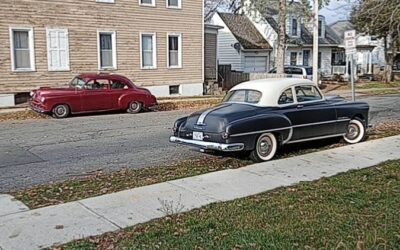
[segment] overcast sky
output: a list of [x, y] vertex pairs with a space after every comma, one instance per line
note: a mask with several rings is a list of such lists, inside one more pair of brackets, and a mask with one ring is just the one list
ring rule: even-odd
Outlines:
[[327, 24], [330, 24], [338, 20], [345, 20], [349, 19], [349, 16], [351, 12], [352, 7], [354, 3], [354, 0], [331, 0], [331, 3], [320, 11], [320, 14], [325, 16]]

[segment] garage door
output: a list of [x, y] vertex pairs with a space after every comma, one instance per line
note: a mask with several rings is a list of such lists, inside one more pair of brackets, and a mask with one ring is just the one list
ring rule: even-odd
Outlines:
[[245, 72], [266, 72], [267, 68], [267, 57], [263, 56], [246, 56], [245, 59]]

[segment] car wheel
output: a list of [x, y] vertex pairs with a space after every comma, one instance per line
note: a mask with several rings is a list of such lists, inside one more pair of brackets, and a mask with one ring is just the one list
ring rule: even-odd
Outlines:
[[278, 147], [278, 143], [276, 138], [274, 134], [270, 133], [266, 133], [261, 135], [258, 139], [254, 149], [250, 154], [250, 158], [255, 162], [261, 162], [271, 160], [275, 155]]
[[64, 104], [61, 104], [57, 105], [53, 108], [52, 113], [53, 117], [60, 119], [62, 118], [66, 118], [70, 113], [70, 109], [68, 105]]
[[346, 133], [343, 137], [346, 142], [352, 144], [354, 144], [360, 142], [365, 139], [366, 131], [365, 125], [360, 119], [354, 118], [356, 119], [353, 119], [349, 122]]
[[139, 113], [142, 109], [142, 103], [136, 101], [132, 101], [129, 105], [127, 111], [129, 113], [134, 114]]

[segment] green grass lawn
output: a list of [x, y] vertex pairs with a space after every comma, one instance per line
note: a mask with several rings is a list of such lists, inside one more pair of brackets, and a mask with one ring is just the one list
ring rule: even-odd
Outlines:
[[[376, 82], [362, 83], [358, 83], [356, 84], [356, 88], [364, 89], [379, 88], [389, 88], [400, 87], [400, 81], [395, 81], [387, 84], [383, 82]], [[350, 85], [349, 85], [350, 87], [352, 86]]]
[[313, 182], [304, 183], [288, 188], [280, 188], [273, 191], [251, 197], [224, 203], [215, 204], [186, 213], [160, 219], [115, 233], [111, 233], [81, 241], [74, 242], [62, 247], [66, 249], [91, 249], [95, 248], [108, 249], [224, 249], [400, 249], [400, 160], [380, 164], [375, 167], [347, 173]]

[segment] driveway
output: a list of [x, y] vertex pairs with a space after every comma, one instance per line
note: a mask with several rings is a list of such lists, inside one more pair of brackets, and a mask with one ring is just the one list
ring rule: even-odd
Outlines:
[[[127, 167], [135, 169], [150, 166], [161, 166], [174, 161], [196, 157], [199, 153], [186, 147], [177, 146], [168, 142], [174, 120], [187, 114], [187, 111], [175, 111], [171, 112], [162, 112], [144, 113], [135, 115], [119, 114], [75, 117], [63, 120], [51, 119], [47, 120], [9, 121], [0, 123], [0, 193], [52, 181], [63, 180], [70, 177], [83, 175], [98, 170], [112, 171]], [[400, 120], [400, 95], [391, 95], [389, 96], [369, 97], [362, 99], [371, 104], [371, 124], [390, 119]]]

